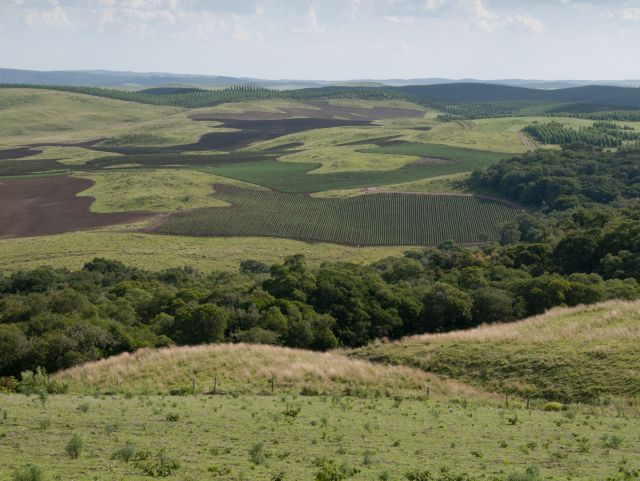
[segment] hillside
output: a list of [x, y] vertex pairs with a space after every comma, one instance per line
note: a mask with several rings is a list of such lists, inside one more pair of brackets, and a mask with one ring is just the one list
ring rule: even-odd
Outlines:
[[480, 386], [495, 391], [513, 392], [527, 396], [542, 396], [548, 399], [592, 401], [602, 395], [633, 397], [640, 394], [640, 373], [638, 369], [640, 329], [640, 302], [623, 302], [613, 301], [591, 306], [553, 309], [545, 314], [513, 323], [488, 325], [469, 330], [409, 337], [394, 343], [378, 343], [356, 350], [352, 355], [373, 361], [412, 366], [450, 378]]
[[441, 381], [436, 377], [420, 370], [405, 367], [377, 365], [363, 360], [352, 359], [336, 353], [325, 353], [254, 344], [219, 344], [165, 348], [156, 350], [143, 349], [131, 354], [127, 353], [92, 363], [84, 364], [58, 373], [55, 378], [69, 385], [72, 392], [82, 393], [97, 392], [166, 393], [192, 389], [192, 381], [195, 380], [197, 392], [211, 392], [215, 384], [217, 393], [270, 393], [272, 378], [275, 391], [318, 393], [350, 391], [389, 394], [412, 393], [416, 395], [425, 394], [425, 388], [429, 385], [431, 394], [478, 394], [475, 390], [451, 381]]

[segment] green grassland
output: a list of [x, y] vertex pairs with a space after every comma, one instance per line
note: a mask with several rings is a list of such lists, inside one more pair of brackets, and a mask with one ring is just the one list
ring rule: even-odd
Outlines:
[[293, 253], [303, 253], [311, 265], [318, 265], [324, 261], [340, 261], [366, 264], [387, 256], [401, 255], [407, 247], [354, 247], [323, 243], [309, 243], [285, 239], [248, 237], [234, 238], [204, 238], [147, 234], [131, 231], [122, 231], [123, 227], [85, 231], [49, 236], [1, 240], [0, 270], [7, 272], [47, 265], [72, 269], [78, 269], [97, 256], [121, 261], [129, 265], [151, 270], [159, 270], [173, 267], [192, 266], [206, 272], [217, 270], [238, 272], [240, 261], [250, 258], [270, 264], [281, 262]]
[[[563, 406], [511, 399], [509, 403], [464, 385], [440, 379], [416, 369], [378, 365], [348, 358], [340, 353], [319, 353], [275, 347], [235, 344], [143, 350], [76, 367], [55, 375], [55, 381], [69, 386], [68, 394], [33, 396], [0, 393], [0, 481], [14, 480], [13, 474], [30, 463], [40, 467], [46, 479], [107, 481], [113, 479], [140, 481], [155, 475], [176, 481], [214, 479], [237, 481], [411, 480], [460, 481], [568, 480], [593, 481], [634, 479], [614, 476], [622, 465], [630, 472], [637, 464], [640, 436], [637, 407]], [[77, 451], [65, 449], [74, 435], [81, 439]], [[527, 469], [536, 476], [523, 477]]]
[[57, 159], [59, 163], [76, 168], [83, 165], [92, 160], [103, 157], [117, 155], [119, 154], [114, 154], [96, 151], [81, 147], [72, 147], [68, 146], [64, 147], [58, 146], [43, 146], [37, 148], [42, 151], [42, 153], [29, 157], [29, 160], [54, 159]]
[[365, 193], [382, 192], [432, 193], [450, 193], [463, 194], [471, 192], [464, 186], [470, 174], [464, 173], [439, 176], [413, 181], [396, 184], [386, 185], [374, 187], [332, 190], [313, 193], [312, 196], [317, 197], [349, 197]]
[[179, 169], [163, 169], [158, 170], [85, 173], [78, 176], [93, 180], [96, 184], [78, 195], [95, 197], [96, 201], [91, 206], [92, 212], [111, 212], [134, 211], [166, 212], [203, 207], [220, 207], [230, 205], [214, 197], [214, 191], [211, 184], [222, 182], [244, 186], [258, 188], [241, 182], [193, 170]]
[[[345, 479], [364, 481], [381, 479], [404, 480], [406, 474], [430, 470], [436, 477], [443, 468], [455, 473], [469, 472], [472, 480], [504, 480], [532, 465], [540, 466], [540, 478], [509, 478], [526, 479], [601, 481], [615, 474], [623, 461], [636, 466], [640, 432], [636, 420], [616, 417], [595, 411], [555, 413], [517, 408], [501, 408], [457, 400], [405, 400], [347, 397], [301, 397], [283, 394], [271, 396], [142, 396], [130, 398], [119, 396], [82, 397], [69, 395], [51, 396], [43, 405], [36, 396], [30, 399], [20, 395], [0, 395], [0, 405], [6, 416], [0, 423], [0, 481], [11, 481], [14, 471], [30, 463], [40, 466], [47, 479], [71, 481], [143, 480], [159, 466], [172, 466], [164, 480], [215, 480], [244, 481]], [[76, 460], [65, 452], [65, 446], [74, 435], [80, 437], [82, 448]], [[318, 473], [340, 472], [342, 466], [351, 476], [329, 478]]]
[[29, 89], [0, 89], [0, 144], [6, 147], [41, 142], [71, 142], [106, 137], [114, 132], [137, 123], [163, 118], [184, 110], [170, 107], [152, 106], [71, 93]]
[[555, 310], [541, 316], [509, 324], [485, 326], [471, 330], [409, 338], [393, 343], [372, 345], [356, 351], [356, 355], [371, 360], [412, 366], [496, 391], [514, 392], [524, 396], [540, 396], [548, 398], [594, 402], [605, 396], [618, 396], [632, 399], [640, 396], [640, 373], [636, 367], [640, 356], [640, 303], [609, 302], [600, 305]]

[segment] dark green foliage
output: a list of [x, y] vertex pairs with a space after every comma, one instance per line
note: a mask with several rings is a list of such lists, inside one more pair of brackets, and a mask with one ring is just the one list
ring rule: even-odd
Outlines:
[[82, 439], [77, 435], [73, 435], [71, 439], [68, 442], [65, 447], [65, 451], [70, 459], [75, 459], [79, 458], [82, 452], [83, 446], [84, 444]]
[[120, 448], [113, 453], [110, 458], [112, 460], [116, 460], [126, 462], [128, 462], [133, 459], [137, 451], [136, 446], [132, 442], [128, 441]]
[[170, 457], [163, 448], [161, 449], [154, 455], [147, 451], [139, 451], [133, 456], [134, 466], [141, 471], [144, 476], [155, 477], [167, 477], [173, 474], [180, 466], [179, 461]]
[[613, 153], [584, 150], [584, 143], [561, 151], [541, 151], [502, 161], [488, 168], [485, 172], [475, 172], [472, 177], [472, 184], [480, 189], [492, 191], [517, 202], [546, 210], [561, 210], [598, 204], [610, 204], [619, 200], [637, 198], [640, 194], [640, 151], [620, 151]]
[[625, 141], [636, 141], [640, 139], [640, 132], [636, 132], [633, 128], [616, 124], [611, 122], [596, 122], [590, 127], [582, 127], [577, 130], [554, 121], [549, 123], [540, 124], [536, 123], [525, 128], [524, 131], [539, 141], [546, 144], [568, 144], [579, 142], [598, 147], [621, 147]]
[[12, 481], [44, 481], [45, 477], [42, 470], [38, 466], [34, 465], [28, 465], [24, 467], [16, 470], [15, 470], [12, 476]]
[[348, 466], [346, 463], [339, 465], [333, 460], [325, 458], [317, 459], [314, 463], [319, 468], [315, 478], [316, 481], [342, 481], [351, 477], [359, 473], [361, 471], [357, 468]]

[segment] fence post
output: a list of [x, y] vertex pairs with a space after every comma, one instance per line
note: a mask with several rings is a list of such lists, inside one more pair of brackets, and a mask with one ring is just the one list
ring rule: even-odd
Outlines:
[[271, 393], [274, 394], [274, 386], [275, 382], [274, 379], [276, 379], [272, 376], [270, 383], [271, 381]]

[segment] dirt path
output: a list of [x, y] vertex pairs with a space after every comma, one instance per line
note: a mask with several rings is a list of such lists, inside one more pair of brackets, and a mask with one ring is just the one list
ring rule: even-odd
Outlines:
[[63, 176], [52, 177], [0, 180], [0, 239], [57, 234], [76, 230], [137, 221], [151, 216], [152, 214], [142, 212], [94, 213], [90, 212], [90, 206], [94, 199], [90, 197], [76, 197], [78, 193], [92, 186], [93, 182], [89, 180]]
[[531, 140], [525, 133], [520, 132], [519, 134], [519, 138], [522, 143], [528, 151], [533, 151], [535, 148], [532, 141]]

